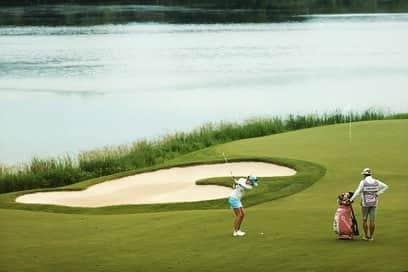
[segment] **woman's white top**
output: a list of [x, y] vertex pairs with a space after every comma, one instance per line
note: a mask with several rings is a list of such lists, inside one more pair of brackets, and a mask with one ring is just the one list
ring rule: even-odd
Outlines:
[[251, 190], [253, 186], [246, 184], [246, 178], [241, 178], [237, 180], [235, 178], [234, 180], [235, 186], [230, 196], [231, 197], [240, 200], [242, 197], [245, 190]]

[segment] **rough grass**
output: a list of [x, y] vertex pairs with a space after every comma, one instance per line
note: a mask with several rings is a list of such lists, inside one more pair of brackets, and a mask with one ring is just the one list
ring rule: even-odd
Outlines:
[[391, 114], [375, 109], [370, 109], [360, 113], [356, 112], [345, 113], [341, 111], [337, 111], [323, 114], [289, 115], [285, 117], [255, 118], [239, 123], [231, 122], [209, 123], [189, 132], [179, 132], [164, 136], [156, 140], [141, 140], [128, 145], [106, 147], [81, 153], [75, 158], [68, 156], [47, 159], [33, 158], [29, 164], [10, 167], [0, 166], [0, 193], [10, 192], [38, 188], [53, 188], [78, 182], [92, 178], [104, 176], [116, 173], [158, 165], [169, 161], [181, 155], [215, 145], [241, 139], [257, 137], [324, 125], [367, 120], [375, 120], [399, 118], [407, 118], [407, 113]]

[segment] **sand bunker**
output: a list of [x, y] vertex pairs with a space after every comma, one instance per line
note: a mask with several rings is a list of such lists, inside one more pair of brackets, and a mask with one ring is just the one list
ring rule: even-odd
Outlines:
[[15, 202], [26, 203], [62, 205], [76, 207], [97, 207], [117, 205], [134, 204], [170, 203], [179, 202], [190, 202], [225, 198], [229, 196], [231, 189], [226, 187], [214, 185], [196, 185], [195, 181], [206, 178], [230, 176], [230, 171], [236, 176], [246, 176], [252, 174], [259, 177], [274, 176], [286, 176], [293, 175], [297, 172], [289, 168], [269, 163], [257, 162], [235, 162], [237, 163], [200, 165], [184, 167], [177, 167], [139, 174], [105, 182], [94, 185], [82, 191], [48, 192], [43, 192], [23, 195], [17, 198]]

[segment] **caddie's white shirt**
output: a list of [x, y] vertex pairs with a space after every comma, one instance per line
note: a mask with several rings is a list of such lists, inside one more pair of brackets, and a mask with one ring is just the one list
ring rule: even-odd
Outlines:
[[367, 176], [365, 179], [361, 180], [359, 185], [350, 200], [351, 201], [353, 201], [359, 194], [362, 198], [363, 196], [363, 191], [364, 183], [366, 182], [369, 184], [373, 184], [376, 182], [378, 182], [379, 188], [379, 192], [378, 190], [377, 195], [381, 195], [383, 193], [387, 190], [389, 186], [382, 182], [371, 177], [372, 176]]
[[244, 190], [246, 189], [248, 190], [252, 189], [252, 186], [247, 184], [246, 183], [247, 178], [241, 178], [237, 180], [235, 179], [234, 178], [235, 185], [236, 185], [230, 196], [231, 197], [235, 198], [239, 200], [242, 198]]

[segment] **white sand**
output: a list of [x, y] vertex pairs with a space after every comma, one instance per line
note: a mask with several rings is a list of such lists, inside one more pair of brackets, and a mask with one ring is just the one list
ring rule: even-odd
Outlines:
[[[23, 195], [17, 198], [15, 202], [26, 203], [60, 205], [76, 207], [97, 207], [117, 205], [134, 204], [169, 203], [180, 202], [188, 202], [217, 199], [228, 197], [231, 192], [230, 188], [214, 185], [196, 185], [195, 181], [206, 178], [230, 176], [230, 171], [236, 176], [242, 176], [255, 175], [259, 177], [274, 176], [286, 176], [293, 175], [297, 172], [289, 168], [269, 163], [257, 162], [237, 162], [235, 163], [228, 163], [191, 166], [187, 167], [177, 167], [139, 174], [105, 182], [94, 185], [82, 191], [48, 192], [43, 192]], [[259, 182], [262, 182], [262, 178], [259, 178]]]

